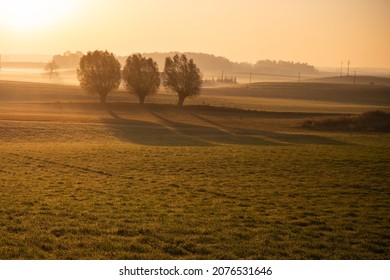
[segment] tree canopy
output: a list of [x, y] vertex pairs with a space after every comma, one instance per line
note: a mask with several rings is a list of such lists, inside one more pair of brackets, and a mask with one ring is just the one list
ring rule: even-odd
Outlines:
[[176, 54], [173, 58], [169, 57], [166, 58], [164, 70], [163, 81], [165, 87], [174, 91], [178, 94], [179, 98], [178, 105], [182, 106], [186, 97], [198, 95], [200, 93], [202, 82], [201, 73], [191, 58], [189, 61], [185, 55], [180, 56]]
[[126, 89], [130, 92], [136, 94], [139, 98], [140, 103], [143, 104], [146, 96], [151, 95], [156, 93], [160, 85], [160, 76], [157, 63], [150, 58], [148, 59], [144, 57], [139, 54], [134, 54], [126, 59], [126, 60], [122, 75]]
[[121, 80], [121, 67], [119, 62], [114, 55], [115, 54], [104, 51], [95, 50], [94, 52], [88, 52], [87, 55], [82, 56], [80, 60], [79, 67], [77, 70], [77, 76], [80, 82], [80, 86], [89, 93], [94, 94], [98, 94], [102, 103], [106, 102], [107, 95], [113, 90], [119, 87]]

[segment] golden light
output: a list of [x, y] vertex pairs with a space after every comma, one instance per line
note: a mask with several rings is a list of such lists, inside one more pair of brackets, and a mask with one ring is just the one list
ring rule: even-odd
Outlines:
[[8, 29], [12, 29], [14, 31], [24, 31], [29, 32], [34, 30], [48, 28], [60, 22], [66, 18], [72, 10], [76, 8], [77, 1], [73, 0], [0, 0], [0, 7], [1, 14], [0, 19], [0, 24]]

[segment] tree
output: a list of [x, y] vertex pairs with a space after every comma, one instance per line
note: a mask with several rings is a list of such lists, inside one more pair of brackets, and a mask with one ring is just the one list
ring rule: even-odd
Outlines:
[[135, 94], [138, 96], [140, 104], [144, 104], [145, 97], [156, 93], [160, 85], [160, 76], [157, 63], [152, 60], [154, 59], [142, 57], [141, 54], [134, 54], [127, 58], [122, 74], [126, 89], [130, 92]]
[[77, 76], [80, 82], [80, 86], [89, 93], [99, 95], [101, 103], [105, 103], [108, 94], [113, 90], [119, 87], [121, 80], [121, 67], [119, 62], [114, 55], [114, 54], [107, 51], [100, 51], [96, 50], [93, 52], [88, 52], [87, 55], [82, 56], [80, 60], [79, 67], [77, 70]]
[[185, 55], [180, 56], [176, 54], [173, 58], [169, 57], [166, 58], [165, 63], [163, 79], [164, 86], [176, 92], [179, 97], [178, 106], [182, 106], [186, 97], [198, 95], [200, 91], [202, 83], [201, 75], [200, 71], [195, 64], [191, 58], [189, 61]]
[[48, 74], [51, 80], [54, 75], [58, 75], [58, 71], [59, 67], [54, 61], [53, 59], [52, 61], [47, 63], [44, 68], [45, 70]]

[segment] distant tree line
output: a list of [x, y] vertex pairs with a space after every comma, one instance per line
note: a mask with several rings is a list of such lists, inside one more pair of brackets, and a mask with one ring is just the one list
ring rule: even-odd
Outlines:
[[216, 84], [237, 84], [237, 79], [234, 75], [233, 77], [216, 77], [218, 78], [213, 77], [209, 78], [205, 78], [203, 82], [205, 86], [212, 86]]
[[[188, 59], [192, 59], [197, 62], [198, 67], [204, 72], [213, 73], [211, 72], [218, 73], [222, 70], [231, 73], [245, 73], [254, 72], [276, 74], [281, 74], [296, 75], [299, 71], [302, 74], [313, 74], [317, 72], [314, 66], [304, 63], [288, 61], [260, 60], [253, 64], [242, 62], [233, 62], [226, 58], [209, 54], [189, 52], [185, 52], [183, 53]], [[78, 52], [72, 53], [68, 51], [61, 55], [54, 55], [53, 60], [61, 69], [72, 68], [77, 68], [81, 57], [83, 56], [83, 52]], [[152, 58], [160, 67], [159, 71], [162, 72], [166, 57], [173, 57], [177, 52], [160, 53], [156, 52], [154, 53], [140, 53], [144, 57]], [[117, 59], [123, 66], [126, 61], [127, 57], [123, 56], [118, 56]]]
[[298, 62], [286, 61], [278, 60], [280, 61], [270, 60], [262, 60], [255, 63], [253, 67], [253, 71], [256, 72], [266, 73], [273, 74], [290, 74], [294, 75], [299, 72], [302, 74], [313, 74], [318, 73], [314, 66], [303, 63]]
[[70, 51], [66, 51], [63, 55], [54, 55], [52, 61], [53, 62], [60, 68], [63, 69], [74, 69], [78, 67], [81, 58], [84, 54], [82, 52], [78, 51], [75, 53], [71, 53]]
[[[245, 72], [250, 71], [252, 65], [248, 63], [233, 62], [228, 59], [224, 57], [201, 53], [187, 52], [182, 53], [189, 59], [193, 59], [197, 64], [200, 69], [204, 72], [215, 72], [219, 73], [221, 70], [225, 70], [227, 72]], [[143, 56], [150, 57], [160, 65], [164, 65], [165, 59], [167, 57], [172, 57], [178, 52], [169, 52], [163, 53], [156, 52], [152, 53], [142, 53]], [[118, 56], [120, 62], [125, 60], [125, 57]], [[161, 72], [164, 69], [160, 69]]]
[[137, 95], [141, 104], [143, 104], [146, 96], [154, 94], [158, 91], [162, 78], [163, 84], [166, 88], [178, 93], [178, 105], [182, 106], [186, 97], [200, 94], [202, 82], [201, 72], [192, 59], [188, 59], [184, 54], [180, 56], [176, 54], [172, 57], [166, 57], [164, 71], [160, 74], [157, 63], [151, 58], [144, 57], [140, 54], [134, 54], [126, 58], [123, 70], [121, 70], [121, 65], [116, 56], [112, 53], [97, 50], [93, 52], [89, 52], [81, 57], [77, 71], [77, 76], [80, 82], [80, 85], [86, 92], [99, 95], [101, 103], [106, 103], [108, 94], [119, 87], [122, 80], [126, 88], [129, 93]]

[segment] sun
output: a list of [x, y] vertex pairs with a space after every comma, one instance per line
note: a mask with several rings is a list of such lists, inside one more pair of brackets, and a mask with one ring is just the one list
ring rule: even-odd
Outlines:
[[54, 25], [58, 23], [68, 16], [70, 11], [75, 8], [75, 0], [4, 0], [0, 0], [0, 7], [1, 14], [0, 19], [0, 24], [15, 31], [24, 31], [28, 32], [39, 29], [43, 29]]

